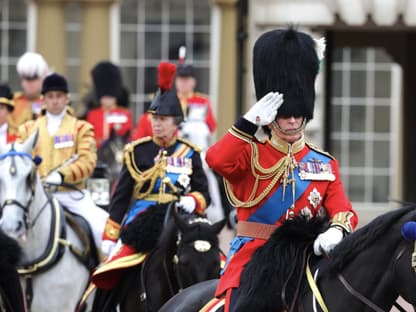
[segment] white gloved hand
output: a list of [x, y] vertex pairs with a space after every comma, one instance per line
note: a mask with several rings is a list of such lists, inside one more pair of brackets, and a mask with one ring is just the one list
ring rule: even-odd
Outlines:
[[263, 97], [242, 117], [245, 119], [254, 124], [258, 126], [265, 126], [270, 124], [275, 119], [278, 110], [283, 103], [283, 94], [276, 92], [270, 92]]
[[63, 181], [61, 174], [56, 171], [54, 171], [46, 177], [45, 182], [52, 185], [61, 185]]
[[109, 256], [111, 255], [113, 251], [116, 246], [117, 243], [111, 240], [103, 240], [101, 244], [101, 249], [104, 254], [104, 255]]
[[195, 199], [191, 196], [182, 196], [180, 200], [177, 204], [177, 207], [181, 208], [183, 210], [188, 213], [192, 213], [195, 209], [196, 208], [196, 204]]
[[323, 233], [319, 234], [314, 243], [314, 251], [315, 255], [320, 256], [324, 251], [327, 255], [343, 238], [343, 231], [340, 229], [336, 227], [330, 227], [328, 230]]

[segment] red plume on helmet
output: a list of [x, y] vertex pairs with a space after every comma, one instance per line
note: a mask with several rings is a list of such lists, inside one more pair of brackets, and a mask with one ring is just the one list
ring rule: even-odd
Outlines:
[[154, 98], [153, 99], [148, 111], [156, 115], [161, 115], [179, 117], [183, 119], [184, 116], [179, 99], [177, 96], [175, 88], [173, 88], [173, 83], [175, 78], [176, 70], [176, 65], [172, 63], [166, 62], [161, 62], [158, 67], [158, 86], [159, 88]]
[[162, 93], [172, 88], [173, 83], [176, 72], [176, 65], [172, 63], [166, 62], [161, 62], [158, 67], [158, 86]]

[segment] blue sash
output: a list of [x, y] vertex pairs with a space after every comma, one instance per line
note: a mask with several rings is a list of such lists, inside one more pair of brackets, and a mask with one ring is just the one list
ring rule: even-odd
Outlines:
[[[292, 187], [290, 184], [286, 186], [285, 198], [283, 198], [283, 185], [281, 184], [269, 198], [260, 206], [258, 210], [251, 215], [248, 219], [248, 221], [269, 224], [275, 224], [281, 217], [293, 204]], [[289, 176], [289, 179], [294, 178], [296, 182], [295, 197], [295, 202], [299, 199], [311, 183], [311, 180], [301, 180], [299, 176], [299, 169], [297, 166], [294, 170], [295, 177]], [[306, 161], [309, 159], [315, 159], [323, 163], [329, 163], [330, 158], [311, 149], [302, 159], [300, 162]]]

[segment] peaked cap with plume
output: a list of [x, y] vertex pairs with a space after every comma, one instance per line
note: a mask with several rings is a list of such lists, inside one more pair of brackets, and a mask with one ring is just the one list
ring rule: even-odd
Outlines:
[[152, 113], [157, 115], [161, 115], [179, 117], [183, 118], [184, 117], [180, 102], [175, 89], [173, 88], [173, 84], [176, 71], [176, 65], [172, 63], [166, 62], [161, 62], [158, 67], [158, 86], [159, 88], [150, 106], [148, 111]]

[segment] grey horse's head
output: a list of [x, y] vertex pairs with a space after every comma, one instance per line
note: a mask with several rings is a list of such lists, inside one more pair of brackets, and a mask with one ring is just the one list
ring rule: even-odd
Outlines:
[[5, 144], [0, 144], [0, 228], [9, 236], [13, 238], [20, 239], [24, 237], [28, 227], [29, 209], [33, 200], [36, 174], [36, 167], [32, 159], [32, 150], [36, 143], [38, 136], [38, 132], [36, 131], [31, 135], [22, 143]]

